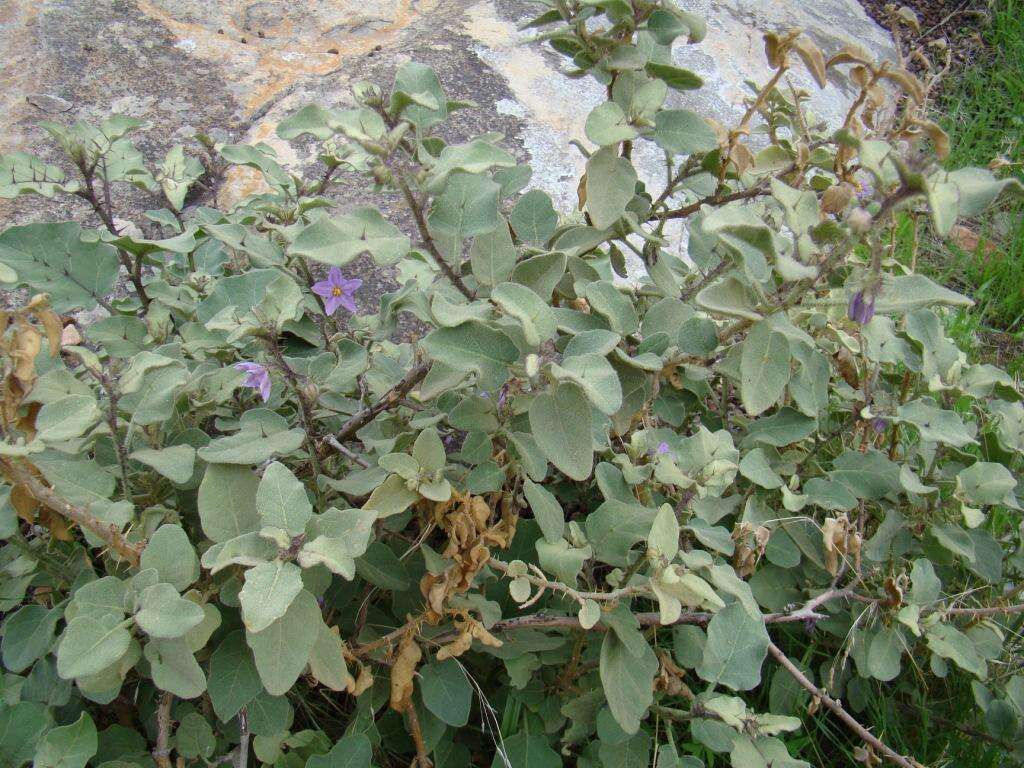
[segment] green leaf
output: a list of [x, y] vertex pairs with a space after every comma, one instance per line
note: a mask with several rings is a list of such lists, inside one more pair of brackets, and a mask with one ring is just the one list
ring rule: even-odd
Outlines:
[[412, 451], [412, 457], [417, 463], [422, 471], [426, 473], [434, 473], [442, 471], [446, 464], [447, 458], [445, 448], [435, 428], [431, 427], [420, 432], [414, 443]]
[[293, 537], [303, 533], [313, 511], [304, 486], [285, 465], [275, 461], [266, 468], [260, 481], [256, 494], [256, 508], [263, 526], [282, 529]]
[[504, 381], [507, 375], [507, 367], [519, 358], [519, 350], [507, 335], [485, 324], [474, 321], [469, 321], [455, 327], [435, 329], [423, 339], [422, 346], [427, 355], [458, 370], [475, 371], [479, 377], [479, 386], [483, 389], [494, 389]]
[[567, 264], [566, 254], [559, 252], [535, 255], [518, 263], [512, 273], [511, 278], [512, 282], [524, 285], [532, 290], [546, 302], [550, 302], [554, 288], [562, 278], [565, 272]]
[[998, 180], [990, 170], [976, 167], [968, 167], [955, 170], [948, 174], [948, 180], [958, 188], [958, 212], [960, 217], [974, 217], [981, 213], [999, 197], [1004, 191], [1008, 191], [1016, 197], [1020, 198], [1024, 197], [1024, 186], [1019, 179], [1011, 175]]
[[884, 280], [875, 304], [876, 313], [884, 314], [899, 314], [912, 312], [919, 309], [938, 305], [958, 307], [972, 306], [974, 302], [970, 298], [938, 285], [923, 275], [914, 274], [910, 275], [888, 276]]
[[113, 664], [126, 653], [131, 641], [131, 636], [120, 616], [108, 615], [97, 618], [87, 615], [80, 615], [69, 622], [57, 652], [57, 672], [64, 679], [79, 678], [97, 674]]
[[475, 139], [466, 143], [445, 146], [431, 169], [427, 183], [428, 189], [439, 189], [451, 172], [460, 171], [471, 174], [481, 174], [497, 168], [514, 168], [516, 164], [515, 158], [508, 152], [492, 143], [481, 139]]
[[260, 480], [249, 468], [227, 464], [213, 464], [207, 467], [198, 491], [197, 507], [203, 532], [214, 542], [226, 542], [247, 533], [258, 531], [262, 523], [257, 511], [256, 498]]
[[420, 688], [425, 706], [435, 715], [449, 725], [456, 727], [465, 726], [468, 721], [473, 695], [473, 690], [459, 662], [453, 659], [424, 665], [419, 671], [420, 677]]
[[208, 759], [212, 756], [216, 746], [216, 740], [211, 725], [202, 715], [196, 712], [191, 712], [182, 717], [175, 731], [174, 739], [175, 747], [178, 753], [187, 760], [198, 758]]
[[183, 528], [177, 524], [164, 524], [153, 534], [142, 553], [140, 560], [141, 570], [154, 569], [158, 573], [160, 581], [170, 583], [177, 591], [184, 591], [198, 579], [200, 574], [199, 561], [194, 548]]
[[833, 469], [827, 476], [845, 486], [855, 497], [871, 500], [877, 500], [891, 493], [899, 492], [902, 486], [899, 477], [899, 470], [896, 464], [888, 459], [885, 455], [873, 449], [863, 452], [848, 449], [833, 461]]
[[42, 223], [11, 227], [0, 233], [0, 262], [17, 273], [18, 286], [29, 286], [34, 293], [49, 293], [52, 309], [61, 313], [79, 309], [92, 309], [114, 289], [119, 267], [115, 250], [102, 242], [84, 242], [81, 238], [81, 228], [76, 222]]
[[306, 590], [301, 590], [293, 600], [283, 616], [258, 633], [246, 630], [247, 641], [253, 653], [257, 669], [264, 686], [271, 695], [283, 695], [289, 691], [307, 664], [318, 633], [309, 630], [322, 620], [315, 597]]
[[573, 479], [581, 481], [589, 478], [593, 464], [593, 451], [591, 433], [591, 410], [582, 389], [573, 382], [561, 382], [553, 390], [536, 396], [530, 406], [529, 415], [531, 430], [540, 450], [554, 466]]
[[957, 492], [973, 504], [984, 505], [1004, 504], [1016, 508], [1017, 502], [1013, 492], [1017, 483], [1012, 473], [1002, 464], [980, 461], [959, 472], [957, 476]]
[[524, 479], [523, 490], [525, 496], [546, 540], [553, 544], [563, 539], [565, 528], [564, 512], [556, 497], [544, 487], [528, 479]]
[[438, 77], [431, 67], [415, 62], [408, 62], [401, 65], [396, 72], [392, 93], [391, 112], [395, 113], [397, 105], [403, 101], [398, 98], [401, 93], [419, 97], [414, 100], [404, 99], [405, 104], [400, 110], [400, 115], [414, 125], [420, 131], [424, 131], [447, 118], [447, 101]]
[[350, 581], [355, 575], [355, 559], [364, 555], [373, 530], [373, 524], [379, 517], [376, 509], [358, 510], [343, 510], [331, 509], [316, 517], [311, 524], [306, 543], [299, 550], [298, 559], [303, 568], [311, 568], [319, 563]]
[[668, 562], [672, 562], [679, 550], [680, 525], [670, 504], [663, 504], [656, 515], [647, 540], [648, 550], [653, 550]]
[[701, 678], [713, 684], [720, 684], [737, 691], [752, 690], [761, 683], [761, 667], [766, 656], [769, 640], [763, 618], [756, 618], [740, 603], [736, 601], [717, 612], [708, 624], [708, 638], [703, 657], [696, 671]]
[[401, 592], [409, 588], [410, 578], [403, 563], [386, 544], [378, 541], [370, 543], [363, 556], [357, 559], [356, 565], [357, 573], [364, 579], [377, 586], [396, 592]]
[[338, 630], [330, 628], [321, 620], [316, 641], [310, 654], [309, 662], [311, 675], [321, 684], [334, 691], [341, 691], [346, 689], [353, 681], [346, 664], [344, 653], [344, 645], [340, 639]]
[[172, 585], [162, 582], [147, 587], [138, 598], [141, 608], [135, 615], [135, 623], [153, 638], [171, 639], [181, 637], [204, 621], [205, 615], [201, 607], [191, 601], [181, 597]]
[[290, 254], [311, 259], [332, 266], [344, 266], [362, 254], [369, 254], [377, 264], [384, 266], [396, 263], [409, 251], [411, 243], [407, 236], [373, 207], [360, 207], [348, 213], [333, 217], [321, 216], [302, 229], [294, 236], [288, 249]]
[[713, 129], [700, 115], [685, 109], [661, 110], [656, 114], [654, 140], [662, 149], [674, 154], [686, 155], [714, 151], [718, 146], [717, 135]]
[[292, 602], [303, 588], [300, 568], [292, 563], [279, 560], [275, 560], [252, 567], [245, 574], [245, 583], [239, 594], [243, 620], [247, 630], [253, 633], [261, 632], [285, 614]]
[[3, 637], [0, 649], [4, 666], [11, 672], [21, 673], [48, 653], [53, 642], [55, 631], [63, 612], [60, 608], [49, 609], [39, 604], [29, 604], [22, 607], [7, 617], [3, 624]]
[[810, 436], [817, 429], [817, 421], [789, 407], [783, 407], [770, 416], [758, 419], [750, 424], [748, 431], [748, 439], [776, 447], [783, 447], [800, 441]]
[[637, 503], [627, 502], [616, 499], [609, 499], [587, 516], [585, 524], [587, 540], [593, 548], [595, 558], [608, 564], [623, 567], [629, 564], [627, 553], [635, 543], [645, 540], [652, 527], [656, 511]]
[[361, 509], [375, 512], [381, 519], [399, 514], [420, 499], [419, 492], [408, 489], [405, 479], [398, 475], [389, 475], [380, 485], [375, 488]]
[[157, 449], [143, 449], [132, 452], [128, 457], [150, 467], [177, 484], [186, 484], [192, 477], [195, 466], [196, 450], [193, 446], [184, 444]]
[[34, 156], [24, 152], [13, 152], [0, 155], [0, 198], [10, 199], [23, 194], [34, 193], [49, 198], [53, 197], [58, 191], [74, 192], [80, 187], [76, 181], [66, 182], [65, 173], [58, 166], [47, 164]]
[[762, 316], [757, 312], [757, 298], [749, 286], [734, 274], [730, 274], [701, 290], [695, 298], [696, 303], [702, 308], [712, 314], [758, 321]]
[[475, 236], [470, 251], [470, 263], [474, 276], [481, 285], [496, 285], [508, 279], [516, 263], [516, 252], [508, 224], [503, 219], [494, 230]]
[[261, 409], [254, 409], [244, 414], [241, 420], [242, 428], [235, 434], [213, 440], [206, 446], [197, 451], [198, 457], [212, 464], [258, 464], [275, 455], [288, 454], [298, 449], [305, 440], [304, 433], [299, 429], [287, 429], [287, 423], [284, 418], [272, 412]]
[[527, 192], [517, 201], [509, 220], [510, 225], [519, 239], [531, 245], [542, 246], [549, 240], [554, 233], [558, 223], [558, 216], [554, 208], [550, 196], [541, 190], [534, 189]]
[[503, 282], [492, 289], [491, 299], [508, 315], [517, 319], [522, 326], [525, 342], [532, 347], [537, 347], [554, 336], [556, 329], [555, 319], [552, 311], [548, 304], [529, 288], [515, 283]]
[[639, 134], [619, 105], [612, 101], [605, 101], [593, 109], [586, 120], [585, 131], [587, 138], [592, 142], [600, 147], [606, 147], [635, 139]]
[[145, 648], [145, 657], [149, 661], [154, 684], [161, 690], [167, 691], [182, 699], [191, 699], [196, 698], [206, 691], [207, 685], [206, 677], [184, 638], [176, 639], [156, 639], [148, 643]]
[[192, 184], [203, 176], [205, 171], [201, 163], [195, 158], [185, 156], [183, 145], [176, 145], [167, 153], [156, 177], [167, 199], [175, 210], [180, 211], [183, 207], [186, 196]]
[[625, 212], [627, 205], [633, 198], [638, 175], [629, 160], [618, 155], [613, 148], [609, 147], [596, 152], [588, 159], [586, 174], [586, 206], [594, 226], [600, 229], [608, 228], [617, 222]]
[[222, 722], [226, 723], [234, 717], [240, 709], [250, 703], [262, 689], [262, 684], [251, 653], [245, 642], [242, 632], [237, 631], [228, 635], [221, 643], [213, 654], [210, 661], [210, 670], [207, 688], [214, 711]]
[[307, 760], [305, 768], [370, 768], [372, 757], [372, 747], [368, 737], [360, 732], [343, 737], [335, 743], [329, 752], [324, 755], [313, 755]]
[[691, 71], [665, 64], [650, 62], [645, 67], [647, 73], [651, 76], [662, 80], [671, 88], [677, 90], [692, 90], [702, 88], [703, 80]]
[[96, 754], [98, 747], [98, 741], [96, 727], [88, 713], [82, 712], [73, 724], [54, 728], [47, 732], [39, 742], [37, 746], [33, 764], [35, 768], [83, 768], [92, 756]]
[[92, 427], [102, 416], [94, 396], [90, 395], [71, 395], [43, 405], [36, 416], [35, 424], [38, 437], [45, 442], [62, 442], [79, 437]]
[[502, 223], [498, 211], [499, 185], [485, 176], [458, 172], [451, 175], [442, 194], [436, 198], [427, 220], [431, 232], [442, 237], [458, 240], [493, 231]]
[[0, 764], [5, 768], [18, 768], [32, 760], [36, 745], [43, 733], [53, 725], [53, 718], [50, 708], [39, 702], [22, 701], [0, 706]]
[[867, 661], [871, 676], [883, 682], [888, 682], [896, 678], [900, 672], [904, 643], [902, 634], [896, 627], [889, 627], [878, 631], [872, 636], [868, 646]]
[[640, 724], [653, 700], [653, 680], [659, 668], [659, 661], [645, 640], [640, 654], [632, 655], [614, 631], [606, 633], [601, 648], [599, 667], [600, 678], [608, 705], [616, 722], [628, 735], [639, 731]]
[[748, 415], [756, 416], [772, 406], [782, 397], [791, 375], [790, 363], [791, 359], [789, 342], [783, 334], [775, 331], [767, 322], [763, 321], [754, 325], [743, 344], [740, 365], [740, 396]]
[[503, 740], [503, 753], [496, 752], [490, 768], [548, 768], [560, 768], [565, 764], [557, 752], [553, 750], [544, 736], [537, 733], [519, 732]]
[[744, 455], [739, 465], [739, 469], [742, 475], [756, 484], [767, 489], [775, 489], [781, 487], [784, 483], [783, 479], [773, 470], [763, 449], [758, 447]]
[[959, 667], [981, 679], [985, 679], [987, 675], [987, 665], [968, 636], [949, 623], [939, 623], [929, 628], [926, 632], [926, 638], [928, 646], [935, 654], [952, 661]]
[[900, 406], [897, 410], [897, 418], [918, 428], [922, 440], [947, 444], [959, 448], [976, 442], [967, 429], [959, 415], [953, 411], [938, 408], [931, 399], [918, 399]]
[[610, 329], [621, 336], [627, 336], [636, 332], [639, 327], [638, 315], [629, 297], [620, 291], [611, 283], [607, 281], [594, 281], [587, 285], [584, 294], [593, 311], [603, 316], [607, 319]]

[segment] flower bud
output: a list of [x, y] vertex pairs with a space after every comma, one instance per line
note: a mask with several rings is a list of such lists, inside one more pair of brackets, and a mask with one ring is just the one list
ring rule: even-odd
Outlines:
[[867, 209], [862, 207], [858, 207], [851, 212], [847, 220], [851, 230], [856, 234], [863, 234], [869, 231], [873, 222], [873, 218]]
[[526, 356], [525, 365], [527, 376], [531, 378], [535, 378], [539, 372], [540, 361], [538, 355], [531, 353]]

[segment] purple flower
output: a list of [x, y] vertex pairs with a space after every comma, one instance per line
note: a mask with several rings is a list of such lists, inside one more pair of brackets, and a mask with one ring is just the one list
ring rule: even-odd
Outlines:
[[670, 452], [670, 448], [667, 442], [663, 441], [657, 446], [656, 453], [659, 454], [667, 454]]
[[880, 434], [884, 432], [888, 426], [888, 420], [881, 417], [875, 417], [870, 421], [871, 426], [876, 433]]
[[858, 188], [856, 194], [859, 201], [864, 202], [868, 201], [874, 197], [875, 190], [872, 184], [867, 181], [861, 181], [857, 183]]
[[337, 267], [332, 267], [329, 271], [327, 279], [315, 283], [312, 287], [313, 292], [325, 299], [325, 310], [327, 315], [333, 315], [340, 305], [353, 314], [358, 310], [353, 298], [355, 292], [363, 284], [361, 279], [347, 279], [343, 277], [341, 270]]
[[249, 362], [240, 362], [233, 365], [236, 370], [242, 371], [246, 373], [246, 377], [241, 386], [257, 389], [265, 403], [268, 400], [271, 392], [271, 382], [269, 372], [267, 368], [261, 364]]
[[866, 296], [864, 291], [858, 291], [851, 299], [848, 309], [848, 318], [852, 321], [861, 325], [865, 325], [870, 322], [875, 313], [875, 293], [871, 293]]

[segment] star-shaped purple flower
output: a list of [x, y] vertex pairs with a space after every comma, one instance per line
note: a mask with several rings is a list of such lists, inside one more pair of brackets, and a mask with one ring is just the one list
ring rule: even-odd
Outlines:
[[257, 389], [259, 392], [264, 402], [268, 401], [271, 391], [271, 383], [269, 371], [266, 367], [258, 363], [246, 362], [240, 362], [233, 365], [236, 370], [242, 371], [246, 373], [246, 377], [241, 386]]
[[358, 310], [353, 297], [355, 291], [361, 287], [363, 281], [359, 279], [345, 279], [339, 267], [331, 267], [327, 279], [315, 283], [312, 287], [313, 292], [325, 299], [325, 313], [332, 316], [337, 310], [340, 305], [353, 314]]

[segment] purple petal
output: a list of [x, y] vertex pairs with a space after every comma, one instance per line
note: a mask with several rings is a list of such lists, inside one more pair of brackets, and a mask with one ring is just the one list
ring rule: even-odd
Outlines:
[[345, 280], [339, 267], [330, 267], [328, 275], [327, 282], [333, 287], [340, 287], [344, 290], [344, 284]]
[[863, 309], [863, 292], [858, 290], [851, 299], [848, 308], [848, 318], [854, 322], [858, 322]]
[[325, 298], [331, 296], [335, 287], [331, 282], [324, 280], [316, 283], [311, 286], [311, 290], [318, 295]]
[[343, 279], [341, 282], [341, 287], [344, 293], [351, 295], [362, 286], [363, 282], [361, 279], [355, 278], [353, 279]]
[[339, 307], [344, 305], [345, 296], [336, 296], [331, 294], [325, 297], [325, 313], [328, 315], [333, 315]]
[[344, 294], [338, 298], [338, 303], [352, 314], [356, 313], [358, 308], [355, 302], [351, 296], [346, 294]]
[[667, 442], [661, 442], [657, 448], [657, 454], [666, 454], [670, 452], [670, 448]]
[[269, 373], [265, 372], [261, 378], [258, 386], [259, 392], [264, 402], [268, 402], [271, 392], [271, 381]]
[[266, 367], [258, 363], [248, 362], [240, 362], [233, 365], [235, 369], [245, 372], [250, 375], [259, 374], [266, 371]]

